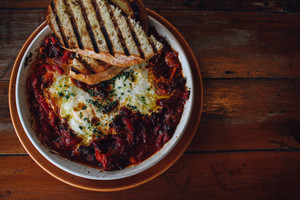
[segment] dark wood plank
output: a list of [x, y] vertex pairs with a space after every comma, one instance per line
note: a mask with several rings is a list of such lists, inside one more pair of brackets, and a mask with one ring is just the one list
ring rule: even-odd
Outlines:
[[14, 130], [10, 117], [8, 101], [8, 94], [9, 82], [7, 81], [0, 81], [0, 114], [1, 112], [0, 119], [0, 139], [1, 137], [0, 144], [0, 154], [19, 153], [25, 153], [25, 151], [18, 139], [14, 131]]
[[226, 11], [252, 11], [265, 12], [263, 11], [270, 12], [300, 12], [300, 5], [299, 1], [277, 0], [273, 1], [259, 0], [254, 1], [250, 0], [239, 1], [233, 0], [178, 0], [162, 1], [148, 0], [144, 0], [146, 7], [153, 9], [167, 9], [165, 10], [174, 9], [189, 9], [189, 10], [193, 9], [197, 10]]
[[221, 80], [209, 79], [204, 81], [204, 108], [200, 126], [197, 133], [188, 150], [190, 151], [215, 150], [275, 148], [300, 148], [300, 111], [297, 106], [300, 99], [300, 79], [292, 80], [267, 80], [251, 79]]
[[50, 1], [48, 0], [2, 0], [0, 3], [0, 8], [5, 9], [42, 9], [40, 8], [44, 9], [47, 7]]
[[[300, 38], [298, 33], [300, 32], [300, 14], [257, 13], [249, 12], [222, 12], [171, 10], [166, 11], [160, 10], [157, 12], [170, 21], [180, 31], [190, 44], [198, 60], [204, 78], [300, 78], [300, 61], [299, 57], [300, 47]], [[14, 60], [25, 41], [40, 23], [45, 20], [45, 10], [2, 10], [0, 17], [0, 58], [0, 80], [8, 80]]]
[[51, 195], [51, 199], [65, 199], [68, 193], [68, 199], [89, 199], [91, 198], [104, 199], [160, 199], [232, 199], [235, 197], [239, 197], [243, 199], [298, 199], [300, 194], [299, 187], [300, 174], [298, 173], [300, 166], [300, 152], [269, 152], [255, 152], [212, 154], [184, 154], [167, 172], [153, 180], [139, 187], [124, 191], [103, 193], [86, 191], [69, 186], [55, 179], [45, 172], [34, 163], [30, 157], [26, 156], [14, 156], [0, 157], [0, 194], [3, 199], [23, 199], [26, 195], [26, 199], [48, 199]]
[[18, 53], [25, 42], [30, 35], [45, 19], [45, 10], [31, 11], [9, 10], [1, 10], [0, 19], [0, 76], [0, 80], [8, 80], [10, 76], [13, 65]]
[[210, 78], [255, 78], [259, 77], [272, 78], [300, 77], [300, 61], [299, 57], [300, 47], [300, 41], [298, 34], [300, 31], [300, 15], [296, 14], [291, 15], [268, 13], [262, 13], [220, 12], [182, 11], [157, 11], [176, 26], [186, 39], [191, 46], [199, 62], [203, 77]]
[[17, 136], [14, 131], [13, 126], [11, 122], [3, 123], [1, 121], [0, 126], [0, 135], [1, 139], [0, 144], [0, 155], [17, 154], [23, 154], [27, 152], [25, 150], [22, 146]]
[[[300, 107], [298, 106], [300, 101], [300, 79], [265, 80], [247, 79], [204, 79], [204, 105], [202, 119], [196, 135], [188, 149], [189, 152], [208, 151], [221, 151], [245, 149], [287, 149], [300, 148]], [[25, 152], [17, 139], [10, 121], [7, 106], [7, 99], [0, 103], [2, 116], [0, 116], [0, 147], [0, 153], [23, 153]], [[8, 83], [0, 82], [0, 98], [6, 98]]]
[[[284, 12], [300, 12], [300, 5], [299, 1], [279, 0], [268, 1], [264, 0], [259, 0], [253, 1], [249, 0], [243, 1], [221, 0], [174, 0], [164, 1], [148, 0], [144, 0], [145, 6], [151, 9], [186, 9], [209, 10], [221, 10], [228, 11], [232, 10], [247, 11], [256, 11], [263, 12], [261, 11]], [[49, 0], [17, 0], [19, 1], [11, 0], [2, 0], [0, 3], [0, 8], [5, 9], [28, 9], [45, 8], [48, 6]]]
[[[9, 123], [10, 121], [10, 116], [8, 102], [8, 98], [9, 82], [7, 81], [0, 81], [0, 114], [1, 112], [0, 119], [1, 123]], [[7, 126], [6, 124], [4, 127]]]
[[281, 12], [299, 12], [300, 10], [300, 2], [298, 1], [279, 0], [271, 1], [262, 0], [258, 0], [252, 1], [254, 0], [248, 0], [242, 1], [232, 0], [234, 1], [230, 1], [230, 8], [231, 10], [250, 11], [262, 11]]

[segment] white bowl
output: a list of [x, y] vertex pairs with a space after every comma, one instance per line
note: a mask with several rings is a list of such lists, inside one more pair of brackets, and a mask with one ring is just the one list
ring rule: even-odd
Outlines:
[[157, 163], [169, 153], [177, 143], [179, 141], [185, 130], [189, 121], [191, 115], [194, 95], [192, 75], [191, 68], [185, 53], [183, 49], [173, 34], [159, 22], [153, 18], [149, 16], [149, 25], [155, 27], [158, 33], [165, 37], [174, 50], [179, 51], [179, 58], [181, 62], [183, 70], [183, 74], [187, 81], [186, 85], [191, 92], [190, 97], [186, 102], [182, 117], [172, 138], [156, 153], [144, 161], [136, 165], [130, 166], [122, 170], [110, 171], [105, 171], [74, 162], [62, 157], [43, 145], [38, 138], [34, 128], [32, 125], [32, 119], [26, 88], [26, 81], [30, 71], [30, 64], [25, 66], [26, 57], [31, 53], [33, 58], [35, 58], [37, 51], [44, 40], [48, 36], [52, 34], [48, 25], [42, 29], [32, 41], [28, 47], [21, 61], [18, 72], [16, 82], [16, 88], [15, 92], [17, 111], [22, 125], [29, 139], [34, 146], [47, 160], [59, 168], [67, 172], [80, 177], [96, 180], [114, 180], [124, 178], [138, 174], [148, 169]]

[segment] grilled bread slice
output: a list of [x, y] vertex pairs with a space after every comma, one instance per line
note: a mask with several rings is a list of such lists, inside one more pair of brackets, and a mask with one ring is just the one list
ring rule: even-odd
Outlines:
[[110, 3], [121, 9], [123, 13], [139, 22], [140, 22], [141, 25], [143, 29], [147, 34], [148, 32], [148, 18], [146, 9], [144, 4], [142, 0], [109, 0]]
[[86, 56], [76, 55], [76, 57], [71, 61], [70, 66], [70, 70], [69, 75], [73, 78], [82, 82], [92, 85], [108, 80], [114, 77], [120, 73], [127, 68], [121, 67], [113, 66], [109, 64], [102, 61], [91, 58]]
[[65, 49], [87, 56], [104, 61], [115, 66], [124, 67], [139, 64], [150, 59], [162, 48], [162, 44], [156, 40], [153, 36], [148, 37], [139, 24], [131, 18], [123, 15], [121, 10], [110, 4], [105, 0], [52, 0], [48, 8], [47, 21], [55, 35]]

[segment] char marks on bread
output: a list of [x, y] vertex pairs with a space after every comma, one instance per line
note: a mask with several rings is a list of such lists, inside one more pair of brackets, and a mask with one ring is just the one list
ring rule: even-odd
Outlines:
[[144, 4], [142, 0], [108, 0], [110, 4], [112, 4], [121, 9], [124, 14], [125, 15], [130, 17], [133, 19], [134, 19], [140, 23], [143, 29], [147, 34], [148, 32], [148, 18], [146, 9]]
[[161, 50], [163, 45], [152, 36], [148, 37], [141, 25], [129, 16], [125, 16], [124, 12], [114, 5], [119, 5], [113, 0], [114, 6], [105, 0], [52, 0], [48, 8], [47, 21], [54, 34], [65, 49], [78, 53], [82, 55], [101, 60], [111, 65], [121, 67], [126, 67], [139, 64], [148, 60], [154, 56], [157, 52]]

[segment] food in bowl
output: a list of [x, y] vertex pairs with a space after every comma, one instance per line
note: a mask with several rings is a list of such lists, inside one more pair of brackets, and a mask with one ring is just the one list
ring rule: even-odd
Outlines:
[[91, 85], [79, 81], [69, 76], [70, 65], [75, 58], [75, 54], [62, 48], [54, 37], [46, 37], [44, 42], [40, 47], [38, 56], [32, 65], [31, 73], [27, 81], [28, 101], [30, 105], [36, 132], [41, 142], [50, 149], [70, 160], [106, 170], [116, 170], [125, 168], [131, 165], [135, 165], [147, 159], [161, 149], [172, 137], [181, 118], [185, 104], [191, 93], [186, 86], [186, 80], [183, 76], [181, 64], [176, 51], [161, 37], [152, 30], [153, 35], [163, 44], [163, 48], [150, 60], [139, 65], [130, 66], [113, 78], [97, 84]]

